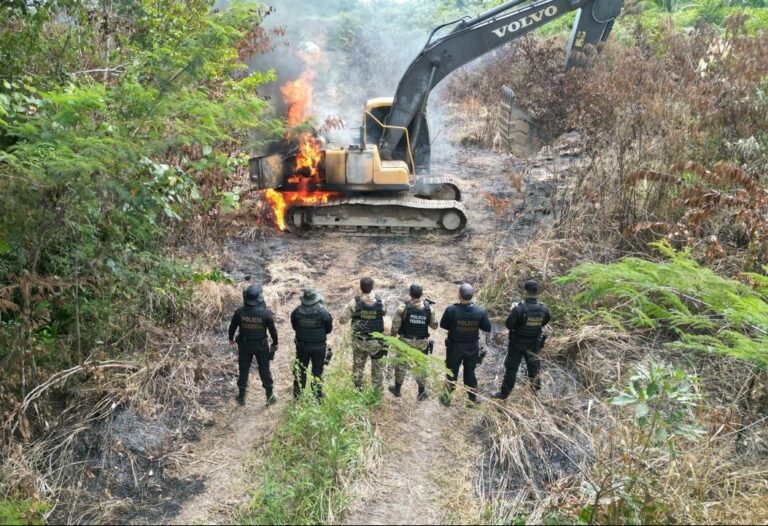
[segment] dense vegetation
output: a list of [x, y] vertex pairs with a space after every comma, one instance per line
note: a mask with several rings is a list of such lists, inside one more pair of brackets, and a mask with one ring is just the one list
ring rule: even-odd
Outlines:
[[[481, 429], [486, 453], [498, 468], [483, 520], [504, 523], [532, 520], [583, 523], [748, 522], [765, 518], [768, 294], [768, 133], [768, 10], [764, 0], [683, 2], [662, 0], [628, 3], [612, 39], [585, 72], [561, 70], [569, 17], [481, 61], [482, 77], [472, 67], [448, 80], [447, 105], [488, 109], [485, 144], [493, 145], [493, 117], [503, 83], [515, 88], [520, 106], [536, 118], [549, 139], [577, 129], [583, 162], [568, 176], [573, 183], [553, 199], [553, 228], [539, 236], [522, 255], [497, 254], [485, 269], [481, 299], [497, 317], [504, 314], [522, 279], [532, 274], [545, 285], [558, 322], [546, 356], [547, 370], [564, 388], [538, 406], [524, 399], [512, 409], [488, 404], [471, 430]], [[211, 0], [36, 0], [5, 3], [0, 10], [0, 364], [7, 373], [0, 384], [0, 407], [5, 421], [0, 469], [0, 522], [41, 523], [62, 483], [74, 488], [74, 479], [59, 475], [50, 444], [71, 445], [73, 433], [31, 446], [76, 411], [61, 411], [66, 403], [88, 406], [87, 419], [108, 419], [117, 404], [151, 399], [151, 406], [178, 403], [177, 377], [196, 378], [194, 364], [183, 369], [157, 357], [151, 345], [152, 332], [188, 330], [197, 322], [190, 298], [228, 279], [215, 267], [211, 248], [224, 212], [237, 207], [247, 154], [282, 131], [259, 92], [275, 74], [247, 70], [248, 59], [273, 45], [262, 23], [270, 8], [236, 2], [217, 12]], [[327, 378], [324, 405], [305, 399], [287, 409], [255, 475], [251, 503], [240, 513], [244, 521], [264, 523], [336, 521], [345, 508], [349, 480], [364, 471], [377, 442], [370, 420], [379, 400], [372, 394], [354, 391], [336, 361]], [[416, 32], [501, 3], [497, 0], [415, 1], [405, 8], [392, 2], [335, 1], [329, 47], [355, 57], [397, 55], [410, 39], [385, 37], [406, 26]], [[362, 81], [378, 88], [381, 74], [396, 80], [394, 61], [363, 67]], [[328, 7], [315, 2], [303, 14], [323, 18]], [[411, 365], [441, 371], [403, 349]], [[376, 14], [387, 27], [359, 24]], [[35, 478], [42, 468], [54, 470], [59, 478]], [[550, 459], [563, 453], [571, 472]], [[104, 378], [109, 367], [126, 376]], [[39, 404], [43, 394], [61, 405]]]
[[165, 249], [181, 235], [191, 240], [189, 229], [233, 200], [228, 181], [243, 166], [242, 152], [278, 125], [265, 114], [267, 103], [257, 95], [258, 86], [270, 78], [268, 74], [249, 73], [241, 61], [266, 43], [258, 25], [266, 10], [240, 6], [211, 15], [211, 2], [106, 2], [99, 4], [72, 0], [2, 8], [0, 37], [2, 82], [0, 89], [0, 186], [0, 263], [1, 359], [5, 369], [21, 373], [5, 387], [5, 405], [41, 380], [39, 371], [80, 362], [87, 356], [103, 358], [133, 347], [142, 336], [136, 318], [152, 323], [176, 322], [184, 288], [195, 272]]
[[[222, 276], [209, 272], [211, 260], [179, 258], [171, 248], [180, 241], [190, 244], [212, 235], [218, 213], [237, 205], [237, 183], [250, 150], [280, 130], [280, 122], [270, 116], [267, 102], [259, 96], [259, 86], [273, 77], [270, 73], [249, 72], [245, 60], [270, 46], [268, 35], [259, 25], [270, 10], [257, 4], [234, 4], [222, 12], [212, 11], [213, 0], [170, 1], [164, 0], [124, 1], [47, 0], [7, 2], [0, 8], [0, 289], [0, 363], [5, 372], [0, 390], [0, 405], [6, 418], [20, 419], [22, 439], [28, 440], [57, 416], [43, 407], [28, 419], [18, 408], [26, 396], [55, 373], [86, 361], [106, 360], [142, 349], [148, 332], [154, 326], [181, 327], [192, 284]], [[0, 471], [2, 494], [28, 497], [11, 478], [13, 472]]]

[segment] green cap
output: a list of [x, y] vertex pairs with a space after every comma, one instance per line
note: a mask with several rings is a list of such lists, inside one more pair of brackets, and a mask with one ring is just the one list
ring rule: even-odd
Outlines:
[[305, 288], [303, 292], [301, 299], [301, 304], [308, 306], [314, 305], [324, 300], [323, 299], [322, 296], [318, 293], [316, 289], [312, 288]]

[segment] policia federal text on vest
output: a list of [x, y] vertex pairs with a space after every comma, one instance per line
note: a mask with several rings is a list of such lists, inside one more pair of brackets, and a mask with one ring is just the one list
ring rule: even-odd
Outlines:
[[524, 301], [514, 306], [506, 321], [506, 326], [509, 330], [509, 336], [508, 353], [504, 363], [505, 367], [505, 372], [500, 391], [491, 396], [501, 399], [507, 398], [516, 384], [516, 377], [521, 361], [525, 358], [528, 376], [531, 380], [531, 387], [537, 391], [541, 389], [541, 382], [539, 377], [540, 367], [540, 360], [538, 354], [539, 347], [538, 343], [542, 334], [543, 329], [549, 322], [551, 317], [548, 307], [537, 300], [538, 284], [532, 280], [525, 284], [525, 297]]
[[367, 304], [360, 296], [355, 296], [355, 311], [352, 317], [353, 331], [354, 337], [366, 340], [373, 339], [372, 333], [377, 332], [383, 332], [384, 328], [384, 314], [383, 303], [380, 297], [375, 297], [375, 302], [371, 305]]
[[[277, 401], [273, 391], [273, 381], [270, 369], [270, 361], [273, 357], [278, 344], [278, 337], [273, 314], [266, 306], [263, 299], [261, 287], [252, 284], [246, 291], [244, 295], [244, 306], [240, 308], [234, 313], [229, 328], [229, 337], [230, 343], [238, 346], [238, 361], [239, 371], [237, 400], [242, 406], [245, 402], [245, 396], [249, 378], [250, 367], [255, 356], [261, 381], [266, 393], [267, 403], [271, 404]], [[273, 341], [270, 349], [267, 340], [267, 332]]]
[[420, 310], [415, 308], [411, 303], [406, 303], [405, 310], [400, 328], [398, 334], [406, 338], [421, 340], [429, 337], [429, 322], [431, 314], [431, 306], [426, 302], [424, 302], [424, 308]]

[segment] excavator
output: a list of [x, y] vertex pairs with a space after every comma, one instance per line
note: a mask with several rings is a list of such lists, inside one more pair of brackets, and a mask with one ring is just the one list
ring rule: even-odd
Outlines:
[[512, 0], [472, 18], [466, 17], [440, 25], [433, 30], [424, 47], [405, 72], [393, 97], [374, 98], [365, 102], [359, 142], [351, 145], [321, 144], [319, 158], [314, 169], [297, 168], [298, 144], [286, 142], [279, 150], [251, 158], [249, 166], [250, 178], [256, 189], [280, 193], [284, 228], [293, 232], [334, 231], [360, 235], [408, 235], [421, 232], [458, 234], [466, 227], [467, 219], [458, 184], [451, 177], [433, 177], [429, 172], [431, 143], [426, 112], [430, 92], [445, 77], [463, 65], [570, 12], [577, 11], [568, 44], [565, 68], [583, 65], [585, 47], [598, 45], [608, 38], [615, 19], [621, 12], [624, 0]]

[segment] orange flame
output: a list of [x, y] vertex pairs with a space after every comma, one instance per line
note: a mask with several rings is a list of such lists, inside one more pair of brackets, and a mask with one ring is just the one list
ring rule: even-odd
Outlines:
[[288, 108], [288, 114], [287, 118], [288, 126], [295, 126], [302, 123], [306, 120], [312, 105], [313, 89], [312, 84], [315, 76], [314, 71], [310, 69], [301, 74], [298, 79], [288, 82], [280, 88], [284, 101]]
[[[310, 183], [314, 185], [321, 184], [319, 166], [322, 159], [321, 143], [308, 131], [298, 137], [298, 152], [293, 176], [288, 178], [288, 183], [300, 185], [298, 191], [280, 191], [273, 189], [266, 190], [264, 195], [274, 214], [275, 223], [280, 230], [286, 230], [286, 213], [294, 205], [309, 206], [326, 203], [331, 199], [342, 195], [336, 192], [309, 190]], [[313, 90], [312, 84], [316, 76], [313, 67], [319, 59], [319, 54], [303, 53], [299, 55], [308, 67], [296, 80], [290, 81], [281, 87], [283, 99], [288, 109], [287, 124], [292, 127], [302, 124], [306, 121], [312, 106]]]
[[288, 209], [295, 205], [309, 206], [313, 205], [326, 203], [333, 198], [339, 197], [341, 194], [336, 192], [316, 191], [310, 191], [306, 190], [281, 192], [273, 189], [267, 189], [264, 194], [267, 201], [273, 209], [275, 223], [280, 230], [286, 231], [286, 221], [285, 216]]

